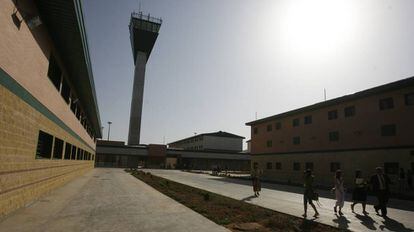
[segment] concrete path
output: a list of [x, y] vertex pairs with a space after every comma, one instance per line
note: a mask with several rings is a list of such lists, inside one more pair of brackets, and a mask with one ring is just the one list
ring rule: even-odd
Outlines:
[[[205, 174], [197, 174], [173, 170], [146, 170], [158, 176], [198, 188], [236, 199], [241, 200], [277, 211], [300, 217], [303, 213], [303, 197], [301, 188], [283, 185], [262, 183], [262, 192], [259, 198], [254, 198], [250, 181], [213, 176]], [[362, 215], [361, 205], [356, 205], [355, 210], [358, 214], [352, 214], [350, 207], [350, 203], [346, 202], [343, 210], [344, 216], [336, 216], [333, 212], [334, 200], [322, 196], [320, 200], [322, 206], [318, 209], [321, 215], [316, 221], [344, 229], [348, 229], [354, 231], [413, 231], [414, 227], [414, 202], [404, 201], [394, 201], [390, 203], [401, 209], [390, 208], [388, 212], [389, 220], [376, 215], [372, 205], [367, 205], [367, 210], [370, 214], [367, 216]], [[326, 191], [320, 191], [320, 194], [324, 196], [332, 194]], [[312, 209], [308, 209], [308, 215], [313, 215]]]
[[97, 168], [56, 190], [47, 196], [27, 207], [18, 210], [0, 221], [0, 232], [11, 232], [17, 231], [21, 232], [78, 231], [159, 231], [189, 231], [222, 232], [227, 230], [188, 208], [167, 197], [120, 169], [105, 169]]

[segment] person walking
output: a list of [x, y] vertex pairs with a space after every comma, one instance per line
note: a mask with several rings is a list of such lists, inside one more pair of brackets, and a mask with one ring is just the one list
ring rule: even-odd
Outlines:
[[351, 205], [351, 209], [353, 213], [354, 211], [354, 206], [359, 203], [363, 204], [362, 205], [363, 210], [363, 214], [367, 215], [369, 213], [367, 212], [366, 211], [366, 207], [367, 191], [366, 186], [367, 188], [367, 183], [362, 176], [362, 172], [359, 170], [357, 170], [356, 173], [354, 184], [355, 184], [352, 196], [353, 203]]
[[338, 169], [335, 174], [334, 182], [335, 188], [334, 186], [335, 191], [335, 195], [336, 201], [334, 208], [335, 215], [337, 212], [337, 207], [339, 208], [339, 212], [338, 210], [339, 215], [343, 215], [342, 211], [343, 205], [344, 207], [345, 196], [344, 181], [342, 175], [342, 171]]
[[406, 190], [405, 188], [406, 178], [406, 174], [403, 168], [400, 168], [399, 177], [399, 192], [402, 193]]
[[252, 183], [253, 187], [254, 194], [257, 198], [260, 194], [261, 188], [260, 177], [261, 173], [262, 173], [260, 169], [258, 168], [258, 164], [254, 162], [253, 169], [251, 172]]
[[313, 186], [314, 178], [310, 169], [307, 169], [304, 174], [304, 197], [303, 195], [304, 203], [304, 213], [302, 216], [306, 218], [307, 216], [307, 204], [309, 203], [315, 212], [314, 217], [318, 217], [320, 215], [319, 214], [312, 200], [314, 199], [315, 193]]
[[411, 191], [413, 188], [413, 178], [412, 178], [413, 176], [412, 171], [409, 169], [407, 172], [407, 185], [409, 190]]
[[389, 195], [390, 191], [389, 186], [391, 183], [390, 179], [387, 175], [383, 173], [383, 169], [381, 167], [377, 167], [376, 170], [376, 174], [374, 174], [371, 178], [370, 182], [372, 186], [373, 190], [377, 197], [378, 203], [374, 207], [375, 210], [377, 214], [379, 214], [379, 210], [381, 210], [381, 216], [386, 217], [387, 215], [387, 204], [389, 199]]

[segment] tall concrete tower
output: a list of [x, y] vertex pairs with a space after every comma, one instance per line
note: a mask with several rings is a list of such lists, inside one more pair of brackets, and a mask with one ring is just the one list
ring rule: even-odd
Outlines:
[[141, 114], [142, 115], [143, 98], [146, 64], [156, 40], [157, 39], [162, 20], [158, 18], [150, 17], [150, 15], [143, 15], [142, 12], [136, 13], [132, 13], [129, 27], [130, 31], [130, 37], [134, 60], [135, 66], [133, 88], [132, 99], [131, 104], [130, 119], [128, 141], [128, 145], [140, 145]]

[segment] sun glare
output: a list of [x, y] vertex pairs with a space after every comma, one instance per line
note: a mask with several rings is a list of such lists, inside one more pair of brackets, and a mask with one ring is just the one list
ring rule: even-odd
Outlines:
[[320, 0], [307, 1], [291, 1], [284, 15], [281, 19], [282, 27], [279, 35], [282, 39], [284, 43], [294, 55], [307, 56], [313, 56], [317, 55], [322, 56], [334, 53], [340, 49], [342, 49], [351, 41], [355, 34], [355, 12], [351, 1]]

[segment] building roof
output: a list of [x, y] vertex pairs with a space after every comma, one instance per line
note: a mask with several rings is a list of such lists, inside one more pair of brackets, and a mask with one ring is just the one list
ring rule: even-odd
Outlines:
[[206, 133], [200, 134], [186, 138], [169, 143], [167, 145], [172, 144], [183, 141], [204, 136], [220, 137], [233, 138], [239, 138], [243, 139], [246, 137], [244, 137], [230, 133], [222, 131], [217, 131], [219, 132]]
[[39, 12], [41, 20], [46, 26], [49, 33], [58, 52], [62, 58], [65, 66], [68, 72], [68, 78], [74, 86], [76, 94], [79, 99], [87, 117], [92, 127], [95, 137], [99, 138], [102, 136], [101, 131], [101, 125], [96, 95], [88, 45], [87, 36], [84, 23], [81, 0], [75, 0], [71, 1], [63, 0], [37, 0], [35, 2]]
[[410, 86], [414, 86], [414, 77], [408, 78], [393, 82], [383, 85], [368, 89], [358, 92], [318, 103], [300, 108], [264, 118], [246, 123], [246, 125], [251, 126], [264, 122], [268, 121], [282, 118], [314, 110], [339, 104], [341, 103], [359, 99], [365, 97], [385, 92], [393, 91], [394, 90], [399, 89]]

